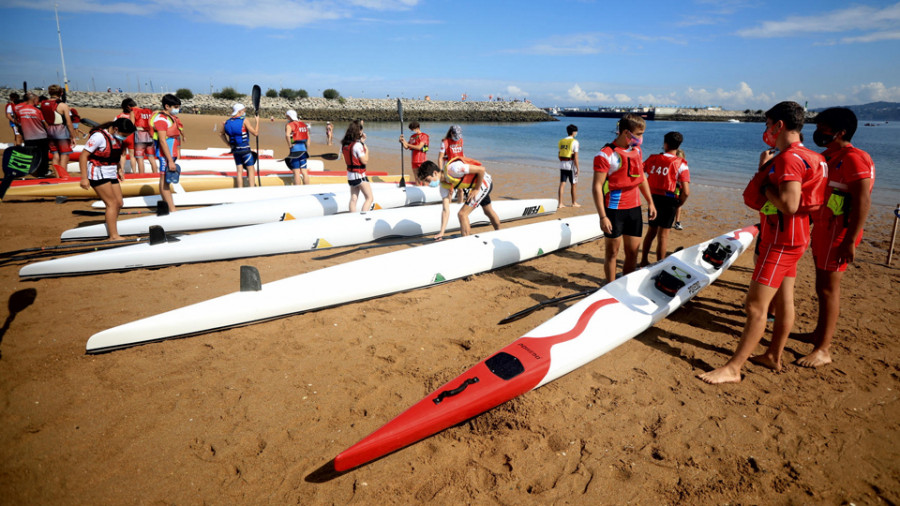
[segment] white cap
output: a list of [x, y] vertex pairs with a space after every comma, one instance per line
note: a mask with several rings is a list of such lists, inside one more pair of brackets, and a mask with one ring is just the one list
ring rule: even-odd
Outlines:
[[237, 114], [242, 111], [245, 110], [245, 106], [243, 104], [239, 103], [235, 103], [233, 106], [233, 109], [232, 116], [238, 115]]
[[296, 111], [291, 109], [286, 112], [286, 114], [290, 119], [294, 121], [298, 121], [298, 117]]

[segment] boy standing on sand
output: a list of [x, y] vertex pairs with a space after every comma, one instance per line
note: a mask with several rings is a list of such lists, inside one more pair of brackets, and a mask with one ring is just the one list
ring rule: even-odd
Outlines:
[[558, 207], [566, 207], [563, 203], [563, 194], [565, 185], [567, 181], [571, 184], [572, 207], [580, 207], [576, 200], [576, 189], [579, 170], [579, 161], [578, 157], [579, 143], [575, 138], [578, 132], [578, 128], [573, 124], [569, 124], [566, 129], [568, 136], [560, 140], [558, 144], [558, 156], [560, 163], [560, 182], [558, 190]]
[[309, 178], [307, 166], [309, 134], [309, 126], [304, 122], [300, 120], [295, 110], [291, 109], [286, 112], [286, 116], [289, 120], [285, 129], [285, 135], [290, 151], [290, 156], [288, 159], [288, 164], [294, 176], [294, 185], [309, 184]]
[[825, 195], [825, 204], [813, 217], [814, 222], [811, 245], [816, 267], [816, 290], [819, 313], [816, 327], [812, 334], [814, 349], [810, 354], [797, 360], [797, 364], [806, 367], [817, 367], [831, 363], [830, 348], [840, 311], [840, 283], [849, 263], [854, 260], [856, 248], [862, 240], [863, 227], [869, 211], [875, 174], [874, 163], [868, 153], [853, 146], [851, 140], [857, 128], [857, 119], [852, 110], [845, 108], [830, 108], [818, 114], [816, 118], [817, 128], [813, 136], [816, 145], [826, 148], [823, 154], [828, 164], [828, 185]]
[[657, 219], [650, 220], [648, 233], [644, 238], [640, 266], [645, 266], [649, 264], [648, 256], [654, 239], [658, 234], [657, 253], [657, 261], [664, 259], [667, 255], [667, 244], [669, 233], [675, 221], [676, 213], [689, 197], [690, 177], [687, 161], [678, 156], [677, 152], [683, 140], [682, 134], [672, 131], [664, 135], [663, 153], [651, 155], [644, 163], [644, 167], [653, 201], [657, 211]]
[[454, 189], [470, 189], [467, 198], [466, 204], [461, 207], [458, 213], [461, 235], [466, 236], [470, 234], [469, 214], [480, 205], [496, 231], [500, 229], [500, 219], [491, 206], [490, 193], [493, 187], [491, 177], [480, 163], [475, 160], [463, 157], [451, 159], [444, 167], [442, 172], [434, 162], [426, 161], [417, 169], [417, 179], [431, 186], [440, 185], [442, 200], [442, 219], [440, 232], [435, 236], [435, 240], [441, 240], [444, 235], [449, 218], [450, 202]]
[[180, 125], [176, 115], [180, 112], [181, 100], [172, 94], [167, 94], [162, 97], [161, 104], [162, 108], [152, 115], [150, 122], [153, 129], [153, 138], [156, 149], [155, 153], [160, 165], [159, 169], [160, 173], [159, 190], [161, 196], [168, 206], [170, 212], [176, 211], [170, 185], [177, 183], [180, 177], [180, 171], [175, 162], [180, 154], [180, 148], [182, 136]]
[[255, 165], [256, 161], [251, 149], [249, 138], [250, 134], [258, 137], [259, 118], [257, 114], [255, 127], [245, 121], [246, 110], [244, 104], [234, 103], [231, 117], [223, 123], [220, 135], [224, 142], [231, 147], [231, 152], [236, 166], [237, 184], [238, 188], [243, 188], [243, 173], [246, 168], [250, 188], [256, 186], [256, 174]]
[[649, 186], [644, 176], [642, 152], [640, 147], [645, 127], [645, 120], [637, 115], [625, 114], [619, 122], [617, 138], [602, 148], [593, 160], [594, 176], [592, 191], [593, 199], [600, 218], [601, 228], [605, 236], [605, 274], [609, 283], [616, 279], [616, 260], [619, 249], [624, 241], [625, 251], [623, 274], [627, 274], [636, 270], [638, 250], [641, 240], [643, 221], [640, 196], [643, 196], [649, 207], [648, 215], [651, 220], [656, 218], [657, 212], [650, 193]]
[[413, 174], [417, 174], [417, 170], [427, 159], [427, 154], [429, 147], [429, 136], [421, 131], [419, 121], [411, 121], [408, 126], [412, 132], [408, 143], [401, 134], [399, 141], [404, 148], [412, 151], [412, 156], [411, 165]]
[[62, 99], [63, 88], [56, 84], [47, 87], [50, 98], [41, 102], [40, 108], [47, 125], [46, 129], [49, 140], [52, 157], [51, 163], [59, 177], [68, 177], [67, 167], [70, 156], [74, 153], [73, 144], [75, 137], [75, 133], [70, 114], [69, 106]]
[[[759, 242], [759, 252], [746, 301], [747, 317], [740, 341], [732, 358], [723, 366], [697, 376], [704, 382], [715, 384], [741, 381], [741, 368], [747, 360], [777, 371], [781, 370], [781, 355], [794, 321], [794, 286], [797, 264], [810, 242], [810, 212], [823, 202], [822, 186], [827, 174], [827, 166], [823, 156], [808, 149], [801, 142], [801, 131], [805, 118], [804, 108], [795, 102], [781, 102], [766, 112], [766, 126], [763, 137], [765, 143], [779, 152], [773, 156], [767, 150], [761, 159], [761, 169], [745, 191], [745, 196], [756, 193], [760, 203], [765, 196], [765, 203], [759, 208], [761, 224]], [[771, 344], [764, 354], [751, 357], [765, 332], [768, 308], [774, 298], [775, 320]]]

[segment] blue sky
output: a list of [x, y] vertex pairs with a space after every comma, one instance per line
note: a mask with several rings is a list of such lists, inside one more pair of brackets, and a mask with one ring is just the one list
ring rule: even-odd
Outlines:
[[[325, 88], [336, 88], [346, 97], [425, 97], [455, 101], [465, 92], [470, 100], [526, 98], [541, 106], [652, 105], [720, 105], [729, 109], [762, 108], [787, 99], [808, 102], [810, 107], [864, 103], [881, 100], [900, 102], [900, 2], [725, 0], [603, 2], [587, 0], [519, 1], [353, 0], [144, 0], [140, 2], [93, 0], [58, 0], [69, 86], [82, 90], [120, 88], [129, 92], [149, 90], [151, 80], [155, 91], [188, 87], [196, 93], [231, 86], [246, 94], [255, 83], [265, 88], [301, 88], [318, 97]], [[0, 85], [45, 86], [63, 80], [52, 0], [5, 0], [0, 7], [4, 28], [0, 35]]]

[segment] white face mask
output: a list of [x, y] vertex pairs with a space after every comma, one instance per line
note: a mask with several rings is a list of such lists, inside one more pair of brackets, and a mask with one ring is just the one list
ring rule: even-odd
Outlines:
[[173, 108], [169, 111], [173, 114], [179, 114], [180, 110], [180, 108]]
[[437, 187], [440, 185], [440, 181], [438, 180], [434, 180], [429, 182], [429, 187]]

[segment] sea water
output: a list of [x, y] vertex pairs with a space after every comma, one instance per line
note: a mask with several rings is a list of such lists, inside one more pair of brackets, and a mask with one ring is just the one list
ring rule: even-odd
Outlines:
[[[526, 181], [532, 178], [543, 183], [554, 178], [552, 171], [558, 171], [557, 141], [566, 136], [565, 127], [571, 123], [579, 128], [581, 179], [582, 186], [589, 181], [593, 157], [607, 143], [614, 139], [617, 120], [605, 118], [560, 118], [559, 122], [515, 123], [461, 123], [466, 155], [479, 160], [498, 174], [504, 173], [504, 185], [511, 174]], [[663, 136], [670, 131], [679, 131], [685, 136], [682, 146], [689, 164], [692, 181], [696, 184], [743, 188], [756, 171], [760, 154], [766, 147], [762, 140], [764, 123], [749, 123], [648, 121], [642, 148], [645, 156], [662, 151]], [[900, 122], [868, 122], [877, 126], [866, 126], [862, 119], [853, 140], [854, 145], [869, 152], [876, 164], [876, 184], [872, 199], [876, 204], [893, 206], [900, 202]], [[368, 148], [386, 153], [399, 151], [400, 124], [396, 122], [365, 122]], [[431, 137], [429, 159], [436, 160], [441, 140], [446, 134], [451, 123], [425, 122], [421, 129]], [[820, 151], [811, 141], [815, 125], [807, 124], [803, 130], [809, 148]], [[347, 123], [335, 124], [335, 144], [339, 144]], [[317, 142], [324, 137], [323, 123], [315, 122], [313, 131]], [[404, 123], [404, 133], [408, 139], [410, 132]], [[406, 152], [406, 168], [408, 172], [410, 158]]]

